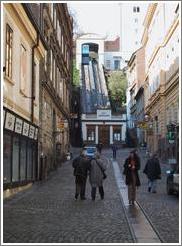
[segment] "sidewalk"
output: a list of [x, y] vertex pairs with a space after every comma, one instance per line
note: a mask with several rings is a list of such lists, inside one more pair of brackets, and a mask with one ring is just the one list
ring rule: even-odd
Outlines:
[[105, 181], [104, 187], [105, 189], [105, 200], [101, 201], [98, 195], [95, 202], [92, 202], [90, 195], [90, 186], [87, 181], [87, 201], [75, 201], [74, 198], [75, 186], [71, 161], [64, 163], [47, 181], [39, 184], [35, 184], [30, 190], [20, 193], [13, 197], [4, 201], [4, 243], [132, 243], [133, 241], [121, 202], [119, 193], [114, 176], [112, 167], [110, 164], [107, 171], [108, 178]]

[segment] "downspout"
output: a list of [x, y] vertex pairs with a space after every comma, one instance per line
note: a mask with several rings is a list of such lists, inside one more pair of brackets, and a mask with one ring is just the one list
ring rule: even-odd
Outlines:
[[34, 64], [34, 60], [35, 48], [37, 48], [39, 44], [39, 34], [37, 31], [37, 40], [36, 44], [33, 45], [32, 50], [32, 76], [31, 91], [31, 122], [34, 123], [34, 107], [35, 93], [34, 95], [35, 88], [34, 73], [35, 73]]

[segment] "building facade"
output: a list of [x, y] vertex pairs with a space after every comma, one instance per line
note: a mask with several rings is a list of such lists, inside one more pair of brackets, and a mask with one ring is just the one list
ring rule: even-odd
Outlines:
[[3, 161], [3, 179], [4, 189], [18, 187], [32, 182], [38, 178], [39, 169], [38, 166], [38, 144], [39, 126], [40, 122], [39, 117], [39, 85], [40, 63], [43, 58], [44, 60], [45, 48], [41, 39], [37, 34], [37, 30], [30, 20], [24, 9], [23, 5], [18, 3], [3, 3], [3, 80]]
[[122, 67], [125, 67], [127, 64], [124, 62], [129, 60], [131, 56], [135, 51], [141, 47], [141, 39], [143, 31], [143, 25], [142, 27], [144, 17], [147, 9], [148, 3], [141, 2], [135, 2], [127, 3], [129, 2], [124, 2], [119, 4], [120, 6], [120, 48], [122, 59]]
[[108, 70], [114, 71], [115, 70], [119, 70], [121, 69], [122, 59], [120, 51], [120, 37], [118, 37], [114, 40], [109, 40], [104, 42], [104, 67]]
[[[177, 155], [178, 145], [177, 141], [178, 135], [177, 131], [179, 123], [178, 113], [179, 111], [179, 37], [179, 2], [174, 2], [164, 3], [153, 3], [149, 5], [144, 22], [144, 31], [142, 39], [142, 42], [145, 47], [146, 67], [145, 90], [145, 114], [150, 127], [149, 131], [147, 131], [147, 141], [149, 149], [152, 153], [158, 151], [162, 158], [167, 159], [177, 159]], [[174, 124], [176, 129], [176, 138], [174, 142], [170, 143], [167, 138], [167, 128], [169, 124]]]
[[103, 67], [104, 63], [104, 38], [98, 35], [94, 34], [86, 34], [79, 37], [76, 41], [76, 59], [77, 67], [80, 71], [81, 105], [82, 105], [81, 112], [82, 136], [83, 143], [94, 144], [98, 144], [98, 142], [102, 142], [104, 146], [108, 146], [114, 142], [121, 144], [125, 142], [126, 122], [125, 114], [121, 114], [117, 116], [113, 116], [111, 109], [106, 82], [106, 80]]
[[71, 85], [72, 33], [72, 19], [69, 15], [66, 4], [38, 3], [8, 3], [3, 5], [3, 38], [4, 58], [3, 62], [4, 80], [3, 84], [4, 142], [4, 188], [23, 185], [44, 177], [61, 162], [68, 150], [69, 146], [70, 93]]
[[127, 77], [128, 85], [126, 93], [127, 97], [127, 119], [128, 137], [128, 141], [131, 143], [128, 145], [132, 145], [136, 146], [138, 144], [142, 144], [144, 141], [144, 131], [142, 128], [142, 123], [144, 119], [144, 101], [143, 88], [143, 84], [145, 77], [145, 52], [143, 46], [133, 53], [129, 61], [128, 62], [127, 73]]

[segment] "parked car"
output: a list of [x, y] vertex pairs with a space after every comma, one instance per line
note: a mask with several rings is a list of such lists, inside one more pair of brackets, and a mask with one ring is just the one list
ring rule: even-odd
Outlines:
[[94, 146], [85, 146], [84, 149], [86, 152], [86, 156], [90, 158], [94, 157], [95, 153], [97, 152], [97, 148]]
[[170, 195], [175, 194], [173, 193], [178, 194], [179, 194], [179, 167], [175, 170], [169, 170], [165, 173], [167, 173], [167, 185], [166, 183], [167, 189], [167, 194]]

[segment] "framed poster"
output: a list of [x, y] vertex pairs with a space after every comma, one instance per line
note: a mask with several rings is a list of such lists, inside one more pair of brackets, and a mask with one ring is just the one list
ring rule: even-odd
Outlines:
[[6, 114], [5, 128], [12, 131], [14, 130], [15, 120], [15, 116], [12, 114], [8, 112]]
[[30, 126], [29, 133], [29, 137], [33, 139], [34, 138], [34, 134], [35, 128], [34, 126]]
[[25, 122], [23, 124], [23, 134], [24, 136], [28, 136], [29, 132], [29, 124]]
[[15, 127], [15, 132], [19, 133], [20, 135], [22, 132], [23, 122], [24, 121], [19, 118], [16, 118]]

